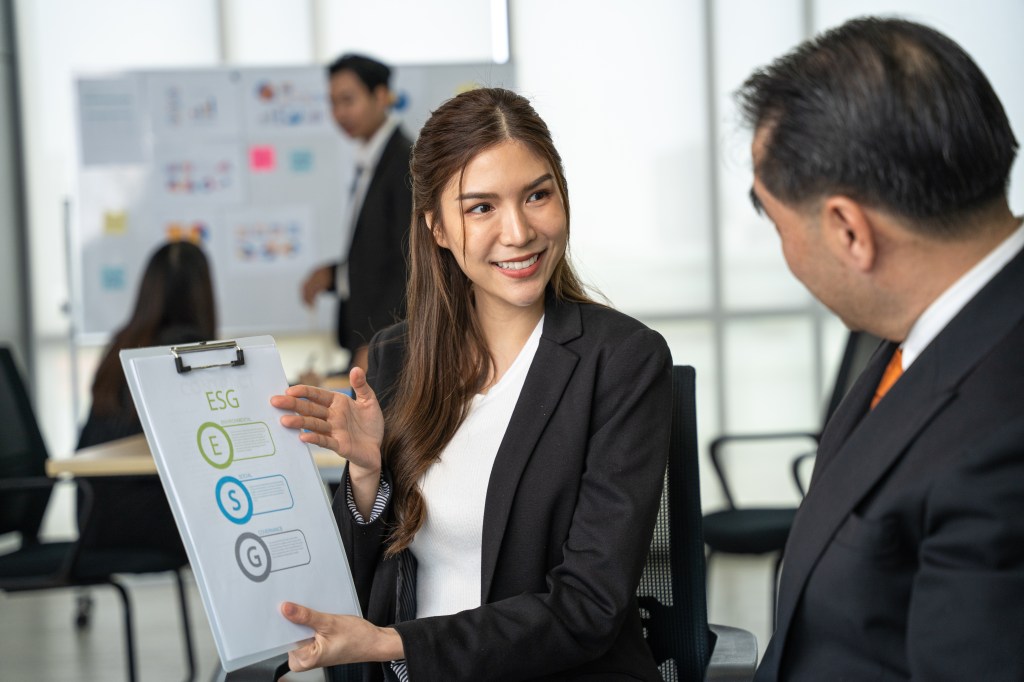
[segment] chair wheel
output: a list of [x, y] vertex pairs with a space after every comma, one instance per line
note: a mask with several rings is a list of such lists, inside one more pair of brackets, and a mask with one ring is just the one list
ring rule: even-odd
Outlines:
[[92, 596], [88, 594], [82, 594], [77, 597], [76, 602], [76, 612], [74, 618], [75, 628], [80, 630], [89, 627], [93, 602]]

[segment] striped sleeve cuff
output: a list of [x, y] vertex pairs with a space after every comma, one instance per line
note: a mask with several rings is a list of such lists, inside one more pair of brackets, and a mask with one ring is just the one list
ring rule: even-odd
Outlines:
[[373, 522], [378, 518], [385, 508], [390, 497], [390, 487], [387, 481], [381, 478], [376, 497], [371, 510], [370, 518], [366, 521], [360, 512], [359, 512], [355, 503], [351, 485], [351, 480], [347, 475], [345, 480], [346, 490], [346, 500], [348, 508], [354, 519], [358, 525], [367, 525]]

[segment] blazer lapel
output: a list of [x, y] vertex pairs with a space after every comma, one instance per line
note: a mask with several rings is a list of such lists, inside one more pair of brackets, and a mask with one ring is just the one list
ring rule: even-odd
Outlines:
[[820, 477], [840, 445], [844, 443], [866, 413], [871, 399], [888, 363], [898, 344], [890, 342], [881, 344], [872, 356], [862, 372], [825, 426], [820, 440], [811, 483]]
[[896, 344], [885, 344], [876, 354], [865, 373], [835, 414], [821, 440], [822, 468], [815, 467], [814, 481], [795, 519], [785, 551], [785, 563], [781, 578], [775, 637], [783, 646], [792, 617], [809, 575], [836, 531], [856, 506], [884, 476], [939, 410], [955, 397], [958, 384], [1010, 330], [1024, 319], [1024, 300], [1019, 293], [1024, 282], [1024, 253], [1018, 255], [973, 298], [922, 353], [874, 410], [868, 411], [868, 402]]
[[544, 328], [540, 342], [496, 457], [489, 480], [484, 511], [481, 563], [481, 598], [485, 603], [489, 593], [502, 541], [520, 478], [578, 363], [578, 356], [562, 345], [582, 334], [582, 326], [578, 304], [555, 302], [549, 293], [546, 303]]

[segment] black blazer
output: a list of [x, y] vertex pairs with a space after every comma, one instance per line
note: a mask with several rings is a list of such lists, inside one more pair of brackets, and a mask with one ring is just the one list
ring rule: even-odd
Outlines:
[[352, 232], [348, 260], [350, 296], [339, 303], [337, 337], [340, 346], [353, 350], [367, 344], [375, 333], [405, 318], [405, 292], [407, 276], [408, 234], [412, 213], [411, 182], [409, 178], [409, 165], [412, 141], [397, 127], [382, 151]]
[[1024, 308], [1024, 255], [1017, 255], [935, 338], [873, 411], [867, 410], [871, 396], [896, 345], [884, 343], [824, 430], [810, 490], [797, 515], [785, 551], [775, 632], [757, 674], [756, 680], [1024, 680]]
[[[642, 634], [635, 594], [655, 524], [667, 456], [670, 422], [670, 355], [663, 337], [631, 318], [601, 305], [556, 302], [549, 295], [540, 343], [493, 466], [486, 497], [482, 553], [482, 607], [447, 616], [398, 623], [411, 680], [661, 679]], [[344, 486], [335, 501], [335, 511], [368, 619], [382, 625], [393, 623], [402, 591], [408, 592], [408, 579], [399, 578], [400, 560], [381, 561], [381, 539], [390, 508], [369, 526], [355, 527], [344, 500]], [[371, 347], [370, 382], [387, 410], [388, 395], [402, 371], [405, 327], [401, 324], [379, 336]]]

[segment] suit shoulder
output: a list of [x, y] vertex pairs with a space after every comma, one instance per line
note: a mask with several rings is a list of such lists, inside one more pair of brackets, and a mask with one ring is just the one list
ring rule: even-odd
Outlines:
[[659, 334], [640, 321], [622, 312], [610, 307], [595, 303], [579, 304], [584, 332], [595, 330], [600, 330], [610, 339], [622, 339], [630, 336], [638, 332], [647, 332], [660, 338]]
[[411, 153], [413, 141], [403, 130], [400, 125], [395, 130], [385, 147], [385, 152], [393, 155], [399, 158], [403, 157], [407, 160]]
[[633, 317], [609, 307], [594, 303], [589, 304], [579, 304], [581, 328], [581, 334], [577, 339], [569, 344], [582, 354], [596, 353], [601, 356], [613, 357], [619, 350], [626, 349], [626, 352], [641, 352], [656, 357], [670, 358], [670, 353], [667, 343], [659, 333]]
[[404, 340], [408, 332], [408, 327], [407, 322], [403, 321], [384, 328], [375, 334], [372, 339], [370, 344], [370, 348], [379, 347], [386, 350], [389, 346], [399, 345], [404, 345]]

